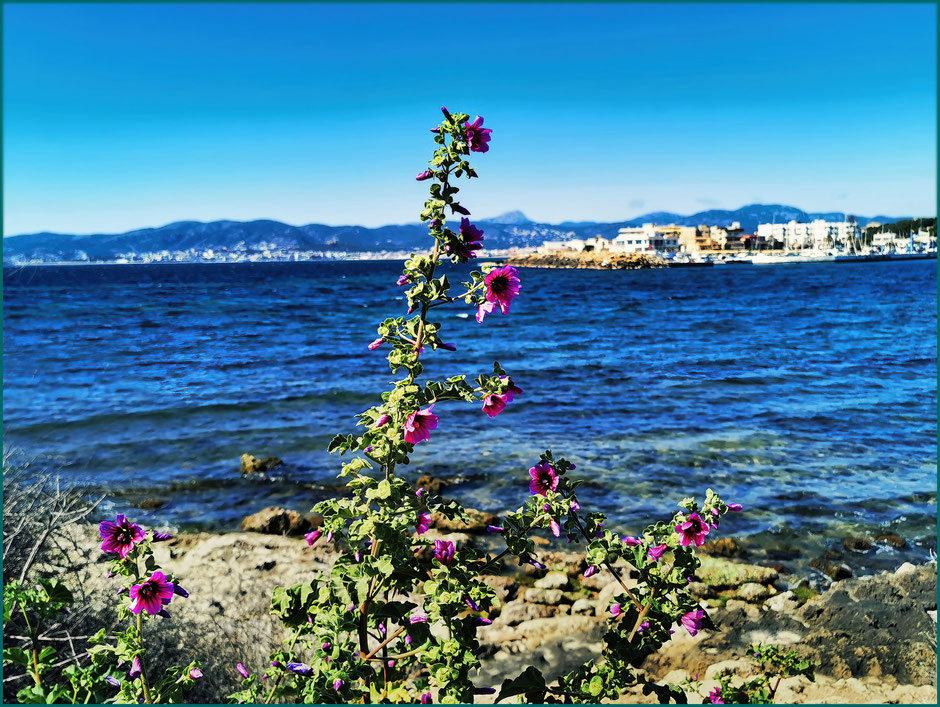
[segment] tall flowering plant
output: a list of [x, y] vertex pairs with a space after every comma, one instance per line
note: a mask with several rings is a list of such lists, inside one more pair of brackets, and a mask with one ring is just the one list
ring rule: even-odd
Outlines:
[[[292, 699], [308, 702], [413, 702], [470, 703], [479, 693], [495, 694], [496, 686], [477, 687], [472, 681], [480, 665], [477, 631], [499, 605], [495, 592], [480, 578], [510, 556], [541, 568], [531, 533], [543, 528], [572, 542], [586, 542], [588, 573], [611, 571], [623, 590], [609, 607], [610, 623], [603, 656], [548, 684], [534, 667], [501, 686], [499, 699], [520, 694], [532, 702], [596, 702], [599, 697], [614, 697], [643, 680], [633, 668], [668, 639], [674, 624], [693, 634], [711, 624], [687, 589], [697, 564], [693, 552], [731, 507], [709, 490], [702, 506], [687, 498], [670, 522], [657, 523], [632, 539], [603, 528], [604, 515], [582, 511], [577, 495], [578, 482], [568, 475], [576, 465], [547, 451], [519, 482], [529, 484], [530, 499], [493, 531], [504, 537], [505, 549], [492, 557], [476, 549], [425, 538], [431, 515], [470, 520], [459, 503], [415, 489], [397, 473], [419, 444], [428, 444], [452, 403], [474, 403], [488, 418], [498, 415], [525, 393], [497, 362], [492, 371], [437, 379], [421, 378], [428, 351], [454, 351], [433, 314], [441, 306], [470, 306], [481, 326], [489, 315], [509, 315], [514, 300], [524, 289], [518, 271], [509, 265], [472, 273], [459, 289], [437, 271], [442, 259], [464, 264], [475, 258], [486, 234], [470, 220], [470, 211], [457, 200], [457, 180], [478, 177], [468, 157], [489, 151], [491, 131], [481, 118], [442, 109], [444, 120], [431, 130], [436, 147], [428, 167], [415, 178], [431, 184], [420, 220], [427, 225], [432, 247], [429, 253], [412, 255], [398, 280], [407, 300], [407, 313], [381, 321], [369, 350], [386, 350], [391, 373], [399, 375], [377, 403], [358, 415], [360, 432], [336, 435], [328, 450], [352, 457], [341, 466], [350, 496], [321, 502], [313, 509], [324, 516], [323, 527], [307, 535], [307, 543], [332, 542], [340, 554], [331, 572], [315, 575], [305, 584], [275, 590], [271, 609], [291, 632], [285, 648], [271, 655], [270, 667], [260, 679], [241, 667], [242, 689], [231, 698], [242, 703]], [[621, 559], [640, 573], [640, 587], [629, 590], [615, 565]], [[660, 695], [675, 698], [678, 688]]]

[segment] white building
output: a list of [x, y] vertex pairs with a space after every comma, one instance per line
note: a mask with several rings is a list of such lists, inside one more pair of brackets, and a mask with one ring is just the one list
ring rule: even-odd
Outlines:
[[759, 238], [763, 237], [768, 242], [773, 240], [783, 242], [786, 249], [811, 249], [823, 251], [835, 245], [843, 245], [860, 237], [860, 230], [857, 222], [828, 222], [821, 219], [808, 223], [802, 223], [794, 221], [777, 224], [759, 224], [757, 234]]
[[610, 250], [614, 252], [633, 253], [647, 253], [652, 251], [667, 252], [678, 252], [681, 228], [675, 225], [665, 226], [660, 226], [650, 223], [637, 227], [627, 227], [619, 229], [618, 234], [610, 243]]

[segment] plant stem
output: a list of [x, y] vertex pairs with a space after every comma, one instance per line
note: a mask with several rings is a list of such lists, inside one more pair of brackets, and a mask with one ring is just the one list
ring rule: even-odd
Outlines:
[[406, 627], [402, 626], [394, 633], [389, 636], [380, 644], [377, 647], [367, 654], [363, 655], [362, 660], [367, 661], [372, 659], [378, 651], [386, 646], [405, 631]]
[[[152, 703], [147, 682], [145, 666], [143, 661], [141, 658], [141, 676], [140, 674], [144, 695], [144, 699], [146, 703], [150, 704]], [[137, 613], [137, 631], [138, 647], [142, 650], [142, 613]]]
[[[639, 610], [642, 606], [642, 604], [635, 596], [626, 586], [618, 572], [608, 560], [604, 560], [603, 564], [613, 575], [621, 586], [626, 594]], [[586, 541], [590, 542], [591, 538], [589, 538], [581, 523], [581, 519], [575, 513], [574, 517], [580, 530]]]
[[[282, 676], [280, 673], [276, 678], [267, 696], [264, 701], [264, 704], [269, 704], [274, 694], [274, 693], [280, 682]], [[289, 655], [294, 645], [299, 636], [299, 630], [295, 629], [293, 637], [287, 647], [286, 651]]]

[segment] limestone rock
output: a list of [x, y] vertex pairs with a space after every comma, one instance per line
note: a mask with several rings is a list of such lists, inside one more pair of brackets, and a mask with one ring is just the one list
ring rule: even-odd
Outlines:
[[526, 602], [551, 605], [556, 606], [562, 603], [566, 598], [563, 592], [557, 589], [551, 589], [531, 588], [526, 591], [523, 598]]
[[732, 562], [714, 557], [704, 556], [700, 558], [702, 564], [695, 573], [699, 580], [717, 589], [735, 588], [745, 583], [754, 582], [761, 584], [771, 584], [778, 579], [778, 572], [772, 568]]
[[470, 508], [465, 508], [470, 520], [469, 524], [459, 519], [449, 519], [437, 513], [431, 515], [430, 526], [444, 532], [457, 532], [478, 534], [487, 532], [487, 527], [491, 525], [498, 525], [499, 520], [496, 515]]
[[267, 534], [296, 536], [305, 534], [313, 528], [311, 521], [296, 511], [289, 510], [279, 507], [268, 507], [243, 519], [241, 526], [241, 530]]
[[754, 582], [747, 582], [738, 588], [736, 594], [738, 598], [748, 602], [761, 602], [770, 597], [772, 593], [770, 589], [762, 584]]
[[264, 459], [260, 459], [250, 454], [246, 453], [240, 457], [241, 467], [241, 473], [248, 474], [263, 473], [275, 469], [283, 464], [282, 460], [273, 456]]
[[541, 589], [547, 589], [568, 590], [572, 587], [567, 574], [557, 571], [553, 571], [535, 582], [535, 587]]

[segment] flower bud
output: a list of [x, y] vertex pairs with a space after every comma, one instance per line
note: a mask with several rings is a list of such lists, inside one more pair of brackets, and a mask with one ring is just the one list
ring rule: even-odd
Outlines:
[[334, 691], [339, 692], [343, 685], [344, 684], [342, 679], [337, 678], [333, 681], [333, 685]]
[[173, 593], [183, 598], [189, 598], [189, 593], [177, 583], [173, 583]]
[[391, 417], [387, 414], [383, 414], [378, 418], [372, 428], [377, 428], [381, 427], [385, 425], [391, 421]]
[[121, 684], [119, 680], [118, 680], [112, 676], [108, 675], [104, 679], [108, 684], [114, 687], [120, 687]]
[[500, 533], [504, 532], [504, 528], [500, 526], [490, 525], [489, 524], [486, 528], [487, 532]]
[[196, 667], [192, 667], [189, 672], [189, 677], [194, 680], [201, 679], [204, 675], [202, 671]]
[[613, 617], [618, 617], [622, 612], [620, 604], [615, 604], [610, 607], [610, 612]]
[[584, 571], [583, 576], [585, 578], [592, 576], [597, 572], [597, 566], [591, 565]]
[[245, 679], [249, 678], [249, 672], [243, 664], [239, 662], [236, 665], [236, 669], [239, 674]]
[[313, 546], [319, 539], [321, 535], [321, 531], [318, 529], [305, 534], [305, 539], [308, 545], [308, 546]]
[[431, 178], [434, 176], [430, 170], [426, 170], [416, 176], [416, 181], [423, 181]]
[[167, 533], [163, 533], [154, 531], [152, 534], [153, 541], [156, 542], [166, 541], [172, 539], [174, 535]]
[[376, 339], [368, 345], [368, 350], [374, 350], [380, 347], [385, 341], [384, 336]]

